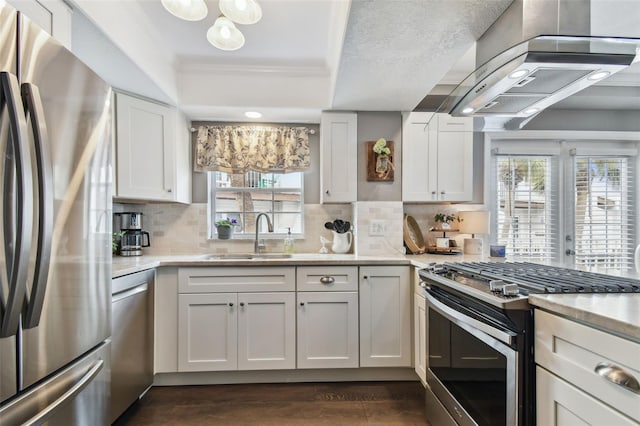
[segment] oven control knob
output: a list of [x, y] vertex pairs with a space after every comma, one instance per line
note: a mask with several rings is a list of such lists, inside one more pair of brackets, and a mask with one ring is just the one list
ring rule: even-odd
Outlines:
[[489, 282], [490, 290], [491, 292], [495, 292], [498, 293], [502, 292], [502, 290], [506, 283], [504, 281], [500, 280], [492, 280]]
[[518, 284], [506, 284], [502, 289], [502, 294], [505, 296], [517, 296], [519, 293], [519, 289], [517, 285]]

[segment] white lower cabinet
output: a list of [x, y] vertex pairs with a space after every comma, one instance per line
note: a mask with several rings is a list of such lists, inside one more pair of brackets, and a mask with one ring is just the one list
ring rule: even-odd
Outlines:
[[546, 426], [563, 425], [640, 425], [640, 399], [633, 386], [640, 378], [640, 343], [593, 328], [571, 320], [536, 309], [535, 314], [535, 356], [537, 375], [536, 391], [537, 395], [537, 424]]
[[295, 267], [205, 267], [187, 267], [178, 269], [178, 355], [177, 366], [179, 372], [202, 371], [288, 369], [295, 369], [295, 271]]
[[298, 306], [297, 313], [297, 368], [358, 368], [358, 292], [298, 292], [297, 297]]
[[414, 294], [414, 357], [415, 371], [424, 386], [426, 383], [426, 340], [427, 336], [426, 321], [426, 301], [425, 297], [418, 294]]
[[537, 424], [541, 426], [584, 426], [591, 425], [628, 426], [639, 424], [610, 407], [540, 367], [536, 367], [537, 403]]
[[210, 294], [180, 294], [179, 301], [178, 334], [179, 338], [178, 355], [178, 371], [207, 371], [236, 370], [238, 365], [237, 356], [238, 321], [237, 314], [237, 293], [212, 293]]
[[292, 291], [284, 293], [238, 293], [238, 370], [273, 369], [295, 369], [295, 295]]
[[179, 342], [178, 367], [179, 371], [215, 371], [230, 370], [291, 369], [295, 368], [295, 295], [292, 291], [281, 293], [233, 293], [183, 294], [179, 295]]
[[409, 268], [402, 266], [360, 267], [360, 280], [359, 294], [360, 300], [360, 367], [411, 367], [411, 297], [412, 291], [409, 276]]

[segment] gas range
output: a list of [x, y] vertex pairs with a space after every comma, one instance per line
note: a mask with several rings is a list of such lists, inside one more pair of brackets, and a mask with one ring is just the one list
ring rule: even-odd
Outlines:
[[456, 263], [433, 264], [419, 272], [422, 278], [458, 291], [504, 309], [521, 309], [527, 306], [528, 295], [546, 293], [640, 293], [640, 281], [628, 278], [618, 277], [603, 274], [525, 262], [460, 262]]

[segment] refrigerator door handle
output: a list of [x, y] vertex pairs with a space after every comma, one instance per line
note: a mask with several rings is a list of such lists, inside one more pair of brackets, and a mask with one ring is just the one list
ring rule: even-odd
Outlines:
[[23, 426], [39, 425], [43, 423], [56, 412], [57, 409], [66, 402], [72, 399], [91, 383], [102, 369], [104, 365], [104, 361], [100, 359], [95, 362], [91, 368], [78, 382], [36, 415], [23, 423]]
[[[33, 222], [32, 217], [32, 205], [33, 201], [32, 190], [32, 172], [30, 154], [27, 144], [26, 120], [20, 94], [20, 87], [16, 76], [7, 72], [0, 72], [0, 110], [6, 105], [8, 111], [15, 169], [15, 186], [16, 192], [14, 200], [5, 198], [4, 203], [8, 201], [14, 211], [7, 211], [7, 203], [4, 207], [4, 232], [5, 238], [15, 232], [15, 246], [5, 243], [5, 255], [7, 259], [6, 263], [11, 265], [8, 274], [8, 292], [6, 296], [3, 316], [0, 326], [0, 337], [7, 337], [17, 334], [26, 291], [26, 284], [30, 254], [31, 234]], [[15, 213], [14, 222], [7, 217]], [[5, 178], [8, 174], [8, 170], [4, 170]], [[10, 229], [13, 224], [15, 230]], [[12, 202], [15, 201], [15, 207]]]
[[35, 262], [32, 287], [22, 327], [29, 329], [38, 326], [45, 298], [50, 263], [53, 226], [53, 177], [51, 157], [49, 150], [50, 146], [41, 98], [38, 87], [30, 83], [22, 83], [22, 94], [25, 107], [25, 114], [29, 116], [34, 138], [35, 166], [37, 173], [38, 231]]

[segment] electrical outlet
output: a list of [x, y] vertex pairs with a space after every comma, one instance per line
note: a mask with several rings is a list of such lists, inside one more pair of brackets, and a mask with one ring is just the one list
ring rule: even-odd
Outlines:
[[369, 226], [369, 236], [384, 236], [385, 234], [385, 222], [380, 220], [372, 220]]

